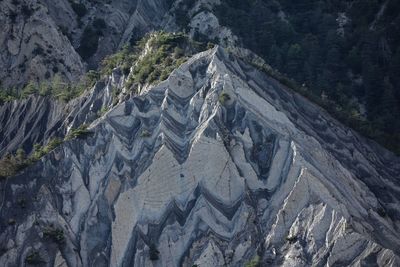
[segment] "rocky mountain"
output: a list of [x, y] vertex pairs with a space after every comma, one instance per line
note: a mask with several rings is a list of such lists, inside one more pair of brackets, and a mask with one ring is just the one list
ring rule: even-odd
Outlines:
[[0, 130], [0, 157], [4, 156], [11, 151], [15, 151], [20, 148], [27, 152], [31, 152], [34, 144], [39, 144], [56, 137], [64, 137], [69, 129], [78, 127], [84, 124], [90, 123], [99, 117], [102, 109], [112, 105], [112, 86], [116, 83], [120, 77], [115, 74], [108, 84], [100, 82], [90, 91], [81, 97], [68, 103], [57, 101], [49, 97], [40, 97], [32, 96], [24, 100], [8, 102], [0, 106], [0, 119], [2, 127]]
[[9, 0], [2, 0], [0, 4], [1, 15], [0, 22], [4, 27], [0, 32], [0, 45], [2, 49], [0, 60], [0, 76], [3, 87], [22, 86], [29, 81], [42, 81], [50, 78], [57, 74], [69, 81], [76, 81], [87, 69], [96, 67], [101, 59], [114, 52], [124, 44], [130, 41], [134, 42], [150, 30], [158, 28], [167, 10], [167, 6], [163, 0], [145, 1], [140, 0], [136, 1], [120, 0], [106, 1], [28, 0], [19, 1]]
[[[121, 53], [108, 61], [120, 60], [82, 95], [66, 103], [51, 96], [32, 95], [25, 99], [10, 101], [0, 104], [0, 157], [21, 147], [29, 153], [36, 143], [45, 144], [55, 137], [66, 138], [9, 177], [0, 180], [0, 266], [377, 266], [400, 266], [400, 158], [336, 120], [323, 109], [284, 84], [261, 58], [249, 50], [240, 47], [241, 39], [220, 23], [217, 15], [210, 11], [220, 1], [79, 1], [2, 1], [1, 12], [18, 15], [0, 17], [24, 36], [17, 54], [11, 55], [9, 50], [1, 51], [2, 64], [8, 64], [25, 55], [24, 65], [33, 67], [30, 75], [17, 72], [3, 75], [5, 83], [17, 85], [29, 76], [42, 80], [50, 67], [42, 53], [33, 56], [29, 48], [50, 42], [71, 65], [65, 65], [65, 79], [73, 81], [88, 68], [96, 66], [103, 57], [130, 42], [135, 43], [144, 33], [154, 29], [180, 31], [184, 25], [189, 36], [198, 41], [213, 39], [218, 45], [193, 55], [177, 43], [181, 36], [172, 34], [172, 47], [162, 43], [154, 50], [151, 37], [141, 46], [139, 54]], [[94, 39], [98, 41], [94, 53], [87, 44]], [[43, 25], [51, 25], [57, 33], [48, 34]], [[97, 38], [82, 38], [93, 30]], [[77, 134], [76, 128], [86, 125], [81, 134]], [[26, 8], [31, 12], [21, 20]], [[1, 34], [10, 32], [8, 26]], [[2, 37], [7, 44], [10, 37]]]
[[342, 126], [319, 108], [218, 47], [195, 56], [172, 73], [168, 79], [137, 96], [120, 104], [91, 126], [92, 136], [67, 142], [18, 175], [1, 183], [1, 242], [3, 246], [0, 261], [2, 266], [15, 266], [38, 262], [44, 266], [242, 266], [253, 259], [269, 266], [352, 265], [395, 266], [399, 265], [399, 159], [372, 146], [352, 131]]

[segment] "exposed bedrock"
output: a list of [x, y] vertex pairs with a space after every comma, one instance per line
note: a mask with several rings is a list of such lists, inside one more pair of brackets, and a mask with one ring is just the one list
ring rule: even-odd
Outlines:
[[196, 55], [172, 73], [168, 79], [138, 96], [120, 104], [92, 125], [93, 134], [85, 138], [68, 141], [19, 175], [1, 182], [0, 217], [0, 266], [24, 266], [27, 258], [36, 252], [43, 266], [194, 266], [243, 266], [247, 261], [260, 259], [263, 266], [400, 266], [399, 159], [365, 140], [331, 118], [322, 110], [302, 97], [290, 92], [275, 81], [218, 48]]
[[2, 0], [0, 4], [0, 22], [2, 26], [0, 30], [0, 66], [1, 90], [9, 88], [24, 86], [28, 81], [35, 82], [47, 81], [56, 75], [61, 76], [65, 81], [76, 82], [87, 70], [96, 68], [101, 60], [121, 48], [124, 44], [134, 43], [142, 37], [147, 32], [160, 28], [169, 8], [167, 1], [159, 0], [127, 0], [93, 1], [85, 0], [79, 1], [57, 0]]
[[42, 144], [47, 142], [52, 138], [58, 137], [63, 138], [68, 131], [83, 124], [89, 124], [96, 120], [103, 115], [104, 111], [109, 109], [113, 105], [112, 88], [121, 88], [124, 82], [124, 78], [120, 71], [115, 70], [112, 75], [96, 83], [96, 85], [81, 96], [67, 103], [57, 100], [52, 97], [32, 96], [26, 99], [7, 102], [0, 106], [0, 158], [10, 152], [15, 152], [18, 148], [22, 148], [28, 153], [32, 152], [32, 147], [34, 143]]

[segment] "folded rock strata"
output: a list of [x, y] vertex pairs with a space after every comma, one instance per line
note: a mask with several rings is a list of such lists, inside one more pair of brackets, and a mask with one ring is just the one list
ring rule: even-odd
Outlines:
[[[37, 251], [44, 266], [242, 266], [249, 261], [259, 259], [263, 266], [400, 266], [399, 158], [369, 142], [333, 119], [321, 109], [258, 70], [217, 47], [196, 55], [173, 72], [168, 79], [150, 88], [138, 96], [123, 102], [91, 125], [92, 135], [85, 138], [68, 141], [25, 171], [0, 183], [0, 266], [24, 266], [28, 256]], [[26, 107], [14, 108], [22, 112]]]

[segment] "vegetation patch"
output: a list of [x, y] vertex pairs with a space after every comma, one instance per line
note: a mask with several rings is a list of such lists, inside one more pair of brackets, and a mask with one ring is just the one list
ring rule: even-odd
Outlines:
[[242, 60], [252, 65], [263, 72], [277, 80], [284, 85], [295, 91], [326, 110], [329, 114], [348, 127], [353, 129], [365, 136], [374, 140], [380, 144], [400, 156], [400, 133], [390, 133], [386, 132], [377, 126], [374, 122], [362, 117], [355, 106], [350, 104], [346, 107], [343, 107], [333, 100], [323, 96], [319, 96], [315, 94], [306, 87], [305, 86], [301, 86], [294, 80], [281, 73], [277, 70], [265, 65], [262, 66], [246, 60], [243, 57]]
[[227, 101], [231, 100], [231, 98], [229, 94], [225, 92], [222, 92], [219, 97], [219, 102], [223, 105], [224, 105], [228, 102]]
[[102, 75], [109, 75], [111, 74], [113, 69], [119, 66], [124, 74], [124, 75], [128, 75], [130, 71], [130, 69], [136, 60], [137, 60], [139, 52], [135, 50], [133, 46], [125, 45], [120, 51], [112, 55], [106, 57], [102, 62], [100, 71]]
[[186, 61], [189, 57], [198, 52], [206, 50], [207, 45], [203, 43], [192, 41], [187, 35], [180, 33], [155, 32], [146, 36], [134, 46], [126, 46], [119, 52], [106, 58], [102, 63], [101, 72], [104, 76], [111, 74], [112, 70], [118, 67], [122, 70], [123, 74], [128, 76], [126, 87], [131, 90], [138, 85], [148, 84], [152, 84], [166, 79], [173, 70]]
[[27, 166], [28, 166], [28, 164], [26, 156], [25, 151], [21, 149], [18, 149], [15, 156], [10, 154], [0, 159], [0, 179], [3, 179], [7, 177], [11, 176], [15, 174]]
[[64, 102], [68, 102], [73, 99], [81, 95], [88, 89], [94, 86], [95, 82], [100, 79], [100, 74], [95, 71], [89, 71], [83, 76], [81, 78], [78, 82], [74, 84], [63, 81], [60, 75], [55, 75], [50, 81], [46, 81], [39, 83], [34, 82], [30, 82], [21, 90], [14, 88], [4, 89], [0, 88], [0, 104], [6, 102], [15, 100], [19, 100], [27, 98], [32, 95], [51, 96], [59, 100]]
[[[166, 79], [173, 70], [183, 63], [191, 56], [196, 53], [207, 49], [207, 44], [194, 41], [187, 36], [181, 33], [175, 33], [158, 32], [147, 35], [134, 46], [130, 45], [124, 46], [122, 50], [105, 58], [102, 62], [99, 72], [91, 70], [84, 75], [78, 82], [73, 84], [65, 81], [57, 74], [50, 80], [39, 83], [31, 81], [22, 89], [14, 88], [0, 88], [0, 104], [9, 101], [24, 99], [31, 95], [50, 96], [62, 101], [67, 102], [83, 94], [86, 90], [90, 88], [99, 80], [101, 76], [110, 75], [113, 69], [120, 68], [124, 75], [128, 76], [127, 84], [127, 88], [132, 89], [139, 84], [151, 84]], [[101, 32], [101, 29], [106, 26], [104, 20], [100, 19], [95, 19], [93, 23], [82, 35], [82, 44], [79, 50], [83, 58], [87, 59], [93, 55], [97, 49], [96, 43]], [[116, 99], [121, 92], [120, 90], [113, 90], [113, 98]], [[145, 48], [149, 50], [144, 55]]]
[[28, 166], [36, 162], [62, 144], [66, 141], [73, 139], [80, 138], [84, 138], [93, 133], [93, 132], [87, 129], [89, 127], [85, 124], [84, 124], [75, 129], [71, 129], [68, 135], [64, 139], [58, 138], [53, 138], [49, 141], [47, 145], [43, 146], [35, 143], [33, 151], [28, 157], [25, 151], [21, 148], [16, 151], [15, 155], [9, 154], [4, 157], [0, 160], [0, 180], [9, 177], [13, 176]]
[[[100, 77], [100, 75], [107, 75], [111, 73], [113, 69], [119, 67], [128, 77], [127, 88], [131, 90], [139, 85], [150, 84], [166, 79], [173, 70], [183, 63], [192, 55], [206, 49], [208, 45], [190, 40], [185, 34], [177, 33], [156, 32], [146, 36], [135, 46], [126, 46], [119, 52], [106, 58], [103, 62], [101, 67], [100, 72], [90, 71], [75, 85], [64, 82], [60, 76], [56, 75], [51, 81], [39, 83], [29, 82], [21, 91], [14, 88], [7, 90], [0, 90], [0, 102], [10, 101], [18, 99], [23, 99], [32, 95], [51, 96], [62, 101], [67, 102], [81, 95], [87, 88], [91, 88]], [[50, 140], [46, 146], [34, 145], [34, 150], [28, 158], [23, 150], [18, 150], [16, 155], [8, 155], [0, 160], [0, 178], [4, 178], [12, 176], [16, 174], [24, 168], [41, 159], [42, 157], [67, 140], [78, 138], [84, 138], [93, 133], [87, 129], [88, 125], [81, 125], [76, 129], [72, 129], [64, 139], [57, 138]], [[112, 93], [115, 101], [121, 93], [120, 89], [115, 88]], [[143, 131], [140, 136], [144, 138], [151, 136], [149, 132]], [[104, 23], [98, 20], [95, 24], [101, 28]], [[107, 110], [101, 110], [99, 115], [103, 114]]]
[[45, 262], [43, 258], [41, 256], [38, 251], [33, 251], [29, 253], [25, 259], [25, 262], [32, 265], [36, 265], [43, 264]]
[[151, 136], [150, 132], [146, 130], [143, 130], [140, 135], [142, 138], [147, 138]]
[[109, 108], [107, 107], [103, 107], [97, 112], [97, 116], [100, 117], [104, 116], [103, 115], [109, 111]]
[[88, 125], [84, 124], [75, 129], [71, 129], [69, 133], [65, 138], [65, 140], [69, 140], [77, 138], [83, 138], [88, 136], [89, 135], [93, 134], [93, 132], [89, 130], [88, 129]]
[[11, 101], [15, 100], [20, 99], [21, 96], [19, 91], [15, 88], [0, 88], [0, 104]]
[[[400, 94], [398, 89], [400, 85], [400, 39], [398, 34], [400, 27], [400, 1], [391, 0], [385, 2], [386, 8], [382, 8], [382, 1], [353, 1], [351, 5], [344, 1], [307, 1], [301, 4], [296, 0], [268, 1], [255, 1], [225, 0], [216, 8], [215, 12], [221, 24], [230, 28], [241, 40], [245, 46], [266, 60], [278, 75], [280, 80], [291, 84], [290, 88], [299, 87], [302, 94], [318, 104], [322, 104], [331, 114], [344, 123], [396, 153], [400, 154], [400, 116]], [[301, 86], [293, 86], [294, 83]]]
[[51, 139], [47, 145], [45, 146], [40, 146], [39, 144], [35, 144], [34, 147], [33, 153], [31, 155], [28, 159], [29, 162], [26, 163], [28, 163], [32, 162], [32, 163], [37, 161], [45, 155], [47, 154], [63, 143], [63, 140], [59, 138], [56, 137], [56, 138]]
[[63, 244], [65, 241], [64, 231], [61, 229], [56, 228], [52, 227], [46, 227], [43, 231], [43, 236], [50, 239], [56, 243], [59, 244]]
[[261, 263], [260, 258], [258, 255], [256, 256], [250, 261], [245, 264], [245, 267], [257, 267], [261, 266]]
[[45, 155], [63, 143], [63, 140], [59, 138], [52, 138], [46, 146], [41, 146], [35, 143], [33, 151], [28, 158], [25, 152], [22, 148], [17, 150], [15, 155], [11, 154], [6, 155], [4, 158], [0, 159], [0, 179], [4, 179], [4, 178], [12, 176], [16, 174], [23, 169], [32, 164], [36, 162]]

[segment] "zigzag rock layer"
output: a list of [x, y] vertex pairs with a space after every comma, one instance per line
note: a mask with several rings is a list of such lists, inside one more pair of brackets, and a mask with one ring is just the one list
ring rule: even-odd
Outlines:
[[262, 266], [400, 266], [399, 159], [365, 140], [330, 117], [324, 111], [258, 70], [217, 47], [196, 55], [173, 72], [168, 79], [117, 106], [90, 126], [93, 134], [85, 138], [69, 141], [20, 174], [0, 183], [1, 196], [0, 203], [0, 266], [24, 266], [28, 256], [36, 255], [45, 266], [242, 266], [251, 260], [260, 262]]

